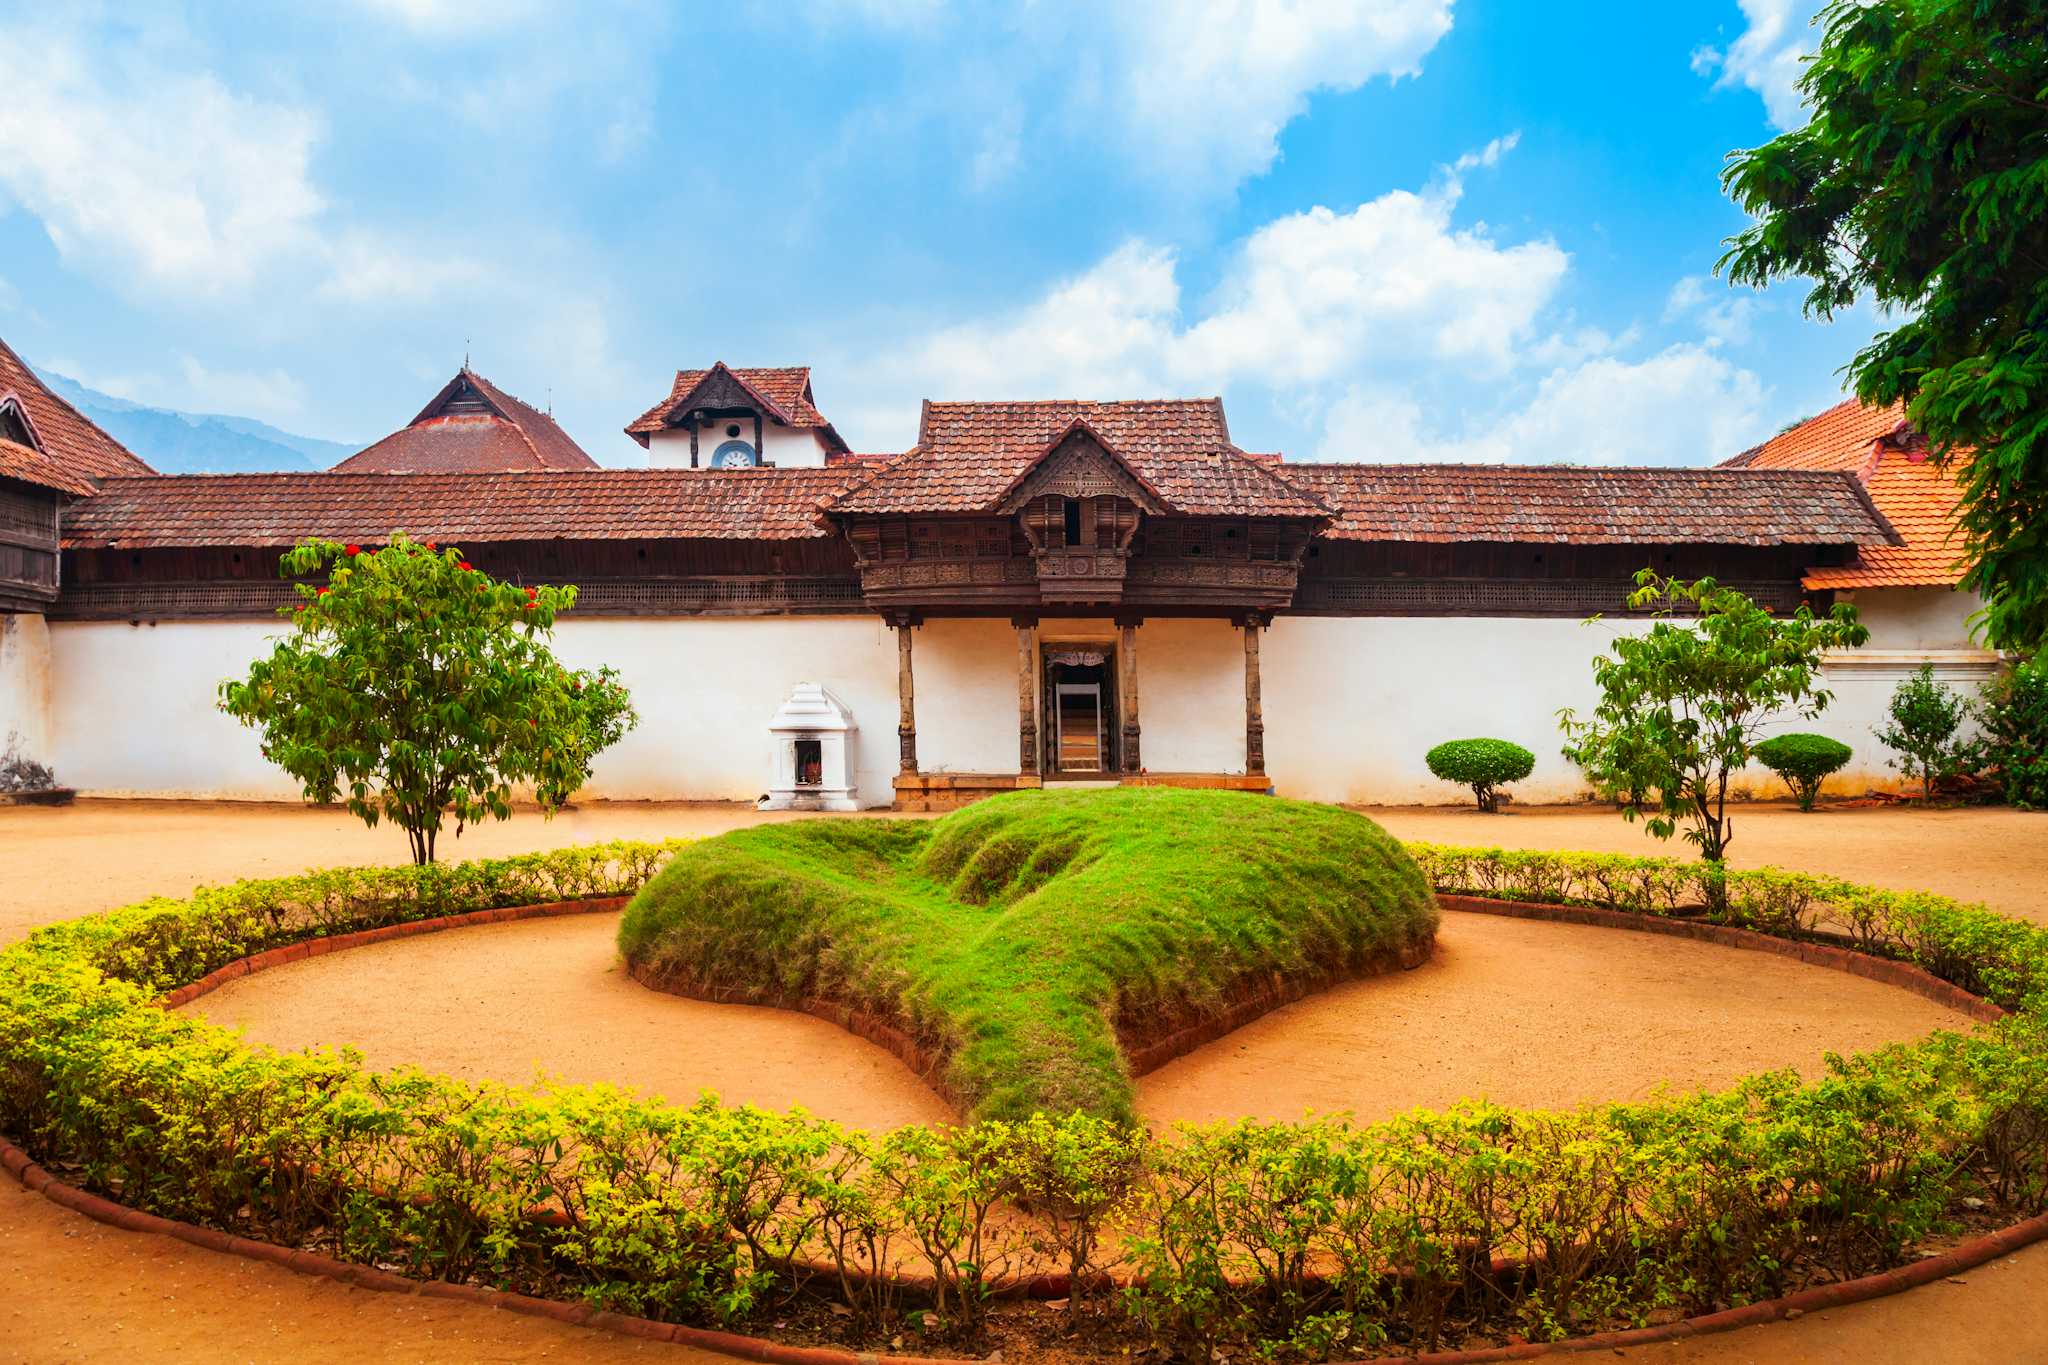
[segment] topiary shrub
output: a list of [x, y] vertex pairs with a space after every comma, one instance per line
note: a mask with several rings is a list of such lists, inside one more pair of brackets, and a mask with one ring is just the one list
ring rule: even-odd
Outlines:
[[1480, 810], [1490, 813], [1497, 812], [1500, 786], [1528, 777], [1533, 768], [1533, 752], [1509, 741], [1486, 738], [1451, 740], [1437, 745], [1426, 754], [1425, 760], [1431, 772], [1441, 779], [1471, 787]]
[[1802, 811], [1811, 811], [1824, 780], [1847, 764], [1853, 752], [1849, 746], [1827, 736], [1801, 732], [1774, 737], [1758, 744], [1754, 750], [1756, 758], [1786, 782]]
[[901, 1027], [936, 1062], [938, 1084], [971, 1118], [1016, 1120], [1077, 1110], [1123, 1121], [1133, 1119], [1131, 1075], [1123, 1050], [1217, 1018], [1277, 978], [1314, 979], [1411, 966], [1428, 955], [1439, 917], [1433, 893], [1399, 845], [1371, 819], [1337, 808], [1244, 793], [1131, 789], [1001, 794], [932, 821], [806, 821], [750, 827], [695, 844], [643, 888], [623, 915], [618, 945], [640, 981], [685, 994], [796, 1005], [825, 1000], [853, 1006]]

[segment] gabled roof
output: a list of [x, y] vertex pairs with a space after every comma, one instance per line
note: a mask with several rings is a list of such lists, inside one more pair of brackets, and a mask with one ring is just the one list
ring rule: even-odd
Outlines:
[[1285, 475], [1336, 509], [1335, 524], [1325, 533], [1330, 539], [1368, 541], [1606, 544], [1890, 545], [1897, 539], [1851, 475], [1834, 472], [1445, 464], [1290, 464]]
[[334, 473], [498, 472], [592, 469], [599, 467], [549, 416], [507, 393], [464, 366], [406, 426], [334, 466]]
[[1925, 441], [1906, 419], [1901, 404], [1872, 408], [1852, 398], [1725, 462], [1728, 467], [1755, 469], [1833, 469], [1850, 471], [1901, 537], [1903, 544], [1862, 549], [1855, 564], [1811, 569], [1802, 580], [1813, 589], [1952, 586], [1962, 579], [1965, 541], [1955, 522], [1959, 493], [1953, 474], [1928, 459]]
[[155, 471], [48, 388], [5, 342], [0, 340], [0, 401], [15, 400], [26, 416], [44, 458], [74, 478], [89, 478], [149, 474]]
[[829, 533], [817, 523], [820, 505], [859, 472], [857, 468], [710, 470], [658, 468], [399, 474], [325, 473], [162, 476], [114, 479], [67, 514], [63, 541], [69, 548], [154, 548], [216, 546], [288, 546], [308, 537], [377, 543], [396, 531], [458, 544], [521, 540], [711, 539], [809, 540]]
[[91, 496], [95, 487], [88, 481], [64, 469], [37, 450], [10, 440], [0, 439], [0, 479], [10, 479], [80, 497]]
[[996, 402], [925, 402], [917, 445], [832, 504], [833, 513], [970, 513], [991, 511], [1079, 422], [1172, 511], [1187, 515], [1325, 517], [1329, 509], [1259, 461], [1232, 445], [1219, 398], [1165, 400]]
[[707, 369], [678, 370], [669, 395], [627, 426], [624, 431], [646, 448], [650, 436], [674, 424], [694, 405], [690, 400], [701, 391], [726, 380], [735, 385], [770, 419], [792, 429], [818, 430], [830, 452], [845, 452], [849, 447], [815, 405], [808, 366], [733, 368], [720, 361]]

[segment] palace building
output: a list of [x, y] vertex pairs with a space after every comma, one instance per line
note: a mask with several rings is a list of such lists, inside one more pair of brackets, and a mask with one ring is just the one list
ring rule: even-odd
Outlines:
[[[297, 790], [213, 700], [283, 629], [278, 554], [306, 536], [374, 544], [397, 531], [461, 547], [480, 568], [513, 581], [575, 583], [581, 595], [554, 638], [572, 664], [619, 668], [642, 724], [598, 762], [590, 797], [754, 800], [794, 806], [940, 808], [992, 792], [1061, 782], [1194, 784], [1348, 801], [1455, 800], [1421, 762], [1432, 743], [1476, 734], [1515, 740], [1540, 755], [1522, 799], [1567, 799], [1584, 785], [1558, 753], [1556, 710], [1592, 702], [1590, 660], [1619, 632], [1643, 628], [1623, 604], [1636, 569], [1719, 577], [1781, 611], [1855, 591], [1893, 662], [1928, 653], [1959, 669], [1989, 660], [1931, 620], [1963, 615], [1952, 584], [1918, 579], [1896, 606], [1876, 584], [1921, 552], [1887, 513], [1888, 459], [1912, 454], [1896, 419], [1829, 435], [1864, 463], [1781, 438], [1716, 469], [1300, 463], [1235, 445], [1220, 399], [926, 403], [909, 451], [856, 454], [821, 411], [806, 367], [683, 369], [664, 398], [624, 428], [649, 453], [647, 468], [599, 468], [550, 418], [464, 367], [407, 426], [325, 473], [158, 476], [74, 412], [0, 347], [0, 731], [81, 791], [290, 800]], [[1845, 676], [1843, 714], [1865, 729], [1863, 682]], [[1871, 776], [1882, 770], [1871, 736], [1843, 731]]]

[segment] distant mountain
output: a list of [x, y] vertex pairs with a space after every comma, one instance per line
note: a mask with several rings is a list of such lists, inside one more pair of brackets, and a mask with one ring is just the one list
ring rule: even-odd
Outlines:
[[97, 392], [55, 371], [34, 367], [47, 385], [140, 458], [162, 473], [300, 472], [326, 468], [357, 451], [360, 446], [291, 434], [254, 419], [222, 414], [198, 414], [146, 406]]

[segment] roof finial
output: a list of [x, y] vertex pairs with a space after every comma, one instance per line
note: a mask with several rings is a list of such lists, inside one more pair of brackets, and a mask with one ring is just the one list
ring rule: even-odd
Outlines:
[[465, 337], [465, 349], [463, 363], [463, 369], [466, 373], [470, 368], [470, 339]]

